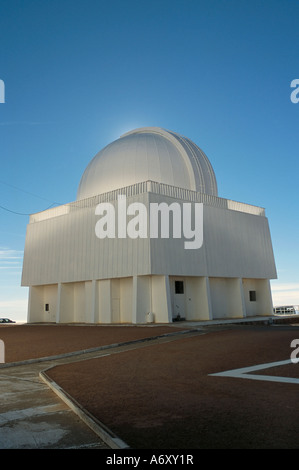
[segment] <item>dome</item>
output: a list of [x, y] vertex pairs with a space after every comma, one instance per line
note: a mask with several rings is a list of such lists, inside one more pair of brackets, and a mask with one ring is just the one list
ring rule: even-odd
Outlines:
[[199, 192], [217, 196], [217, 184], [213, 169], [207, 157], [201, 149], [194, 144], [191, 140], [176, 133], [156, 127], [148, 127], [130, 131], [108, 145], [94, 156], [86, 168], [80, 182], [76, 199], [79, 200], [149, 180]]

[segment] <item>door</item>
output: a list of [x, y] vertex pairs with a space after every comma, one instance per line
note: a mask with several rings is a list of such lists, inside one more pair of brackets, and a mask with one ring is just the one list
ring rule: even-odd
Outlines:
[[184, 319], [185, 317], [185, 288], [184, 281], [182, 280], [175, 280], [174, 283], [174, 302], [173, 315], [173, 319], [176, 320]]

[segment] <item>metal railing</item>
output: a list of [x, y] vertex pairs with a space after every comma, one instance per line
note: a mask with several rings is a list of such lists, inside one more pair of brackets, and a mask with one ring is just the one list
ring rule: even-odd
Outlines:
[[86, 208], [94, 207], [98, 204], [104, 202], [111, 202], [117, 200], [118, 195], [124, 195], [127, 197], [133, 197], [145, 193], [152, 193], [184, 201], [202, 203], [206, 205], [247, 213], [260, 216], [265, 216], [265, 210], [264, 208], [226, 199], [211, 195], [152, 181], [145, 181], [139, 183], [80, 200], [69, 203], [30, 215], [29, 223], [32, 223], [67, 214], [73, 211]]

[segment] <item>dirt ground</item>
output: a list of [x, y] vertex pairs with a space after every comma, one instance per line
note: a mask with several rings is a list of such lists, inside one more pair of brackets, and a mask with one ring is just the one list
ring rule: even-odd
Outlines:
[[49, 325], [31, 324], [18, 325], [16, 324], [0, 324], [0, 338], [5, 342], [5, 362], [12, 362], [51, 356], [56, 355], [114, 344], [143, 339], [170, 333], [174, 331], [172, 327], [166, 326], [105, 326], [95, 325], [89, 326], [75, 325], [47, 324]]
[[[50, 377], [130, 446], [136, 449], [299, 449], [299, 384], [273, 382], [214, 376], [210, 374], [233, 369], [289, 359], [291, 351], [290, 344], [292, 340], [299, 337], [298, 325], [247, 326], [213, 329], [206, 328], [196, 336], [188, 338], [181, 335], [174, 341], [161, 344], [146, 343], [141, 348], [113, 354], [99, 358], [55, 367], [47, 372]], [[121, 338], [127, 340], [135, 335], [156, 334], [169, 331], [169, 327], [146, 328], [130, 327], [50, 327], [25, 326], [19, 330], [17, 326], [0, 328], [0, 338], [5, 340], [8, 348], [18, 352], [19, 361], [25, 354], [25, 346], [32, 348], [32, 342], [36, 343], [29, 355], [41, 348], [40, 355], [49, 354], [45, 338], [51, 343], [52, 350], [74, 348], [79, 351], [83, 346], [94, 347], [96, 342], [115, 343]], [[291, 364], [257, 372], [263, 374], [299, 378], [299, 364]], [[36, 333], [42, 338], [37, 341]], [[105, 330], [105, 339], [101, 336]]]

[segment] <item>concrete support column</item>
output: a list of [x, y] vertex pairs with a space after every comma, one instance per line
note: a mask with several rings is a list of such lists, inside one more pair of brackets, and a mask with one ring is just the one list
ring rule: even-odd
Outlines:
[[86, 281], [85, 284], [85, 322], [88, 323], [94, 323], [94, 286], [93, 281]]
[[229, 317], [234, 318], [242, 318], [246, 317], [246, 310], [243, 290], [242, 279], [240, 278], [233, 278], [228, 281], [230, 285], [229, 294]]
[[152, 310], [155, 316], [155, 322], [162, 323], [172, 323], [172, 317], [171, 300], [170, 289], [169, 276], [155, 275], [152, 278]]
[[246, 311], [246, 304], [244, 295], [243, 282], [242, 278], [239, 278], [239, 289], [240, 295], [241, 309], [242, 317], [245, 318], [247, 316]]
[[31, 285], [29, 288], [28, 303], [27, 320], [28, 323], [30, 323], [34, 320], [32, 318], [33, 316], [33, 299], [34, 295], [33, 292], [33, 288]]
[[269, 315], [273, 315], [273, 305], [271, 289], [270, 285], [270, 281], [267, 279], [262, 279], [259, 281], [259, 285], [260, 289], [258, 293], [261, 297], [261, 300], [259, 308], [259, 315], [263, 315], [267, 316]]
[[109, 279], [107, 280], [102, 280], [96, 281], [97, 286], [96, 286], [95, 309], [95, 323], [112, 323], [112, 308], [111, 285], [111, 280]]
[[147, 315], [151, 310], [151, 280], [149, 276], [133, 276], [133, 299], [132, 306], [132, 323], [137, 324], [147, 323]]
[[209, 279], [208, 277], [204, 277], [202, 281], [201, 290], [203, 292], [203, 296], [205, 300], [205, 305], [204, 303], [202, 313], [203, 315], [203, 319], [212, 320], [213, 316], [212, 311], [211, 294], [210, 289], [210, 284]]
[[30, 323], [31, 321], [31, 306], [32, 292], [32, 288], [30, 285], [28, 295], [28, 299], [27, 316], [27, 323]]
[[60, 319], [61, 305], [61, 296], [62, 284], [60, 283], [58, 283], [57, 290], [57, 299], [56, 316], [56, 323], [60, 323]]
[[97, 285], [97, 281], [93, 280], [92, 279], [91, 290], [91, 306], [90, 317], [90, 321], [91, 323], [95, 323], [96, 321], [96, 301]]

